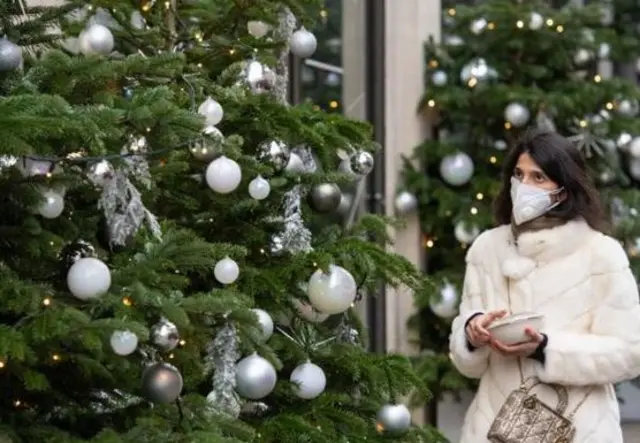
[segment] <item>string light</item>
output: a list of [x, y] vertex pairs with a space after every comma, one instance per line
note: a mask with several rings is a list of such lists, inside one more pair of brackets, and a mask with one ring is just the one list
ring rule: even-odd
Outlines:
[[613, 110], [614, 108], [614, 104], [611, 102], [607, 102], [605, 106], [607, 110]]
[[482, 193], [477, 193], [476, 195], [476, 199], [479, 200], [483, 200], [484, 196]]
[[489, 22], [487, 25], [487, 29], [490, 30], [494, 30], [496, 28], [496, 24], [493, 22]]
[[472, 215], [476, 215], [478, 213], [478, 209], [476, 207], [472, 207], [470, 208], [470, 212]]
[[554, 24], [554, 23], [553, 19], [550, 18], [546, 20], [546, 23], [548, 27], [552, 27]]
[[455, 16], [456, 14], [456, 9], [454, 8], [449, 8], [447, 12], [449, 16]]
[[472, 88], [476, 86], [478, 82], [476, 78], [475, 77], [471, 77], [473, 78], [469, 79], [467, 83], [468, 87]]
[[512, 126], [510, 122], [506, 122], [504, 123], [504, 127], [506, 130], [510, 130]]
[[491, 162], [489, 163], [495, 164], [497, 161], [497, 157], [495, 156], [491, 156], [489, 160]]
[[180, 340], [179, 345], [180, 346], [182, 347], [186, 345], [186, 341], [184, 340]]
[[439, 62], [437, 60], [433, 59], [429, 61], [428, 64], [429, 67], [434, 69], [439, 67]]
[[57, 354], [53, 354], [52, 356], [52, 360], [56, 362], [59, 362], [61, 360], [61, 356]]
[[46, 307], [50, 306], [52, 302], [52, 301], [50, 297], [45, 297], [42, 302], [42, 304]]
[[339, 107], [339, 103], [336, 101], [334, 100], [329, 102], [329, 107], [333, 109], [335, 109]]
[[562, 25], [558, 25], [556, 28], [556, 30], [558, 33], [562, 33], [564, 31], [564, 27]]
[[524, 26], [524, 22], [522, 20], [518, 20], [516, 23], [516, 27], [520, 29], [522, 29]]
[[431, 108], [435, 107], [436, 103], [435, 100], [431, 99], [429, 101], [428, 99], [427, 106]]
[[122, 302], [125, 306], [129, 307], [133, 305], [133, 303], [130, 297], [126, 296], [122, 298]]
[[5, 366], [5, 362], [0, 360], [0, 369], [3, 369]]
[[599, 83], [603, 80], [602, 79], [601, 75], [597, 74], [594, 77], [594, 82]]

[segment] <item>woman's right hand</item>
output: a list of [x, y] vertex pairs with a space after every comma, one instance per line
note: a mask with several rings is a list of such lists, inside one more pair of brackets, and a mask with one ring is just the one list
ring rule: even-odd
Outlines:
[[494, 321], [503, 317], [507, 314], [507, 310], [498, 310], [478, 315], [471, 319], [468, 324], [465, 331], [468, 342], [475, 348], [479, 348], [489, 343], [491, 339], [491, 335], [486, 328], [491, 325]]

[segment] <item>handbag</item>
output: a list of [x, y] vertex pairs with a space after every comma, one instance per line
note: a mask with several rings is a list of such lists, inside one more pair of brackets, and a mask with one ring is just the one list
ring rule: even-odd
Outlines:
[[[537, 377], [530, 377], [525, 380], [520, 358], [518, 358], [518, 367], [520, 375], [521, 385], [510, 393], [493, 422], [487, 435], [488, 440], [493, 443], [571, 443], [576, 431], [572, 421], [575, 414], [593, 391], [594, 387], [588, 390], [584, 397], [569, 415], [565, 415], [568, 404], [568, 392], [564, 386], [553, 384], [544, 384], [556, 392], [558, 400], [554, 408], [540, 400], [535, 394], [531, 392], [534, 387], [543, 384]], [[507, 282], [509, 308], [511, 312], [511, 301], [509, 287], [509, 283]]]

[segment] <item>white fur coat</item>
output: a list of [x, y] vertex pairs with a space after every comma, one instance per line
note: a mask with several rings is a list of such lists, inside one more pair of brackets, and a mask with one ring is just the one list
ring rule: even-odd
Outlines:
[[[464, 328], [466, 320], [475, 313], [509, 308], [507, 282], [509, 282], [512, 312], [533, 311], [546, 315], [543, 331], [548, 337], [544, 365], [531, 359], [523, 359], [524, 377], [536, 375], [544, 382], [560, 384], [568, 387], [570, 414], [592, 384], [597, 386], [576, 413], [573, 421], [577, 431], [574, 443], [622, 443], [618, 405], [612, 384], [640, 375], [640, 309], [638, 287], [630, 270], [627, 256], [617, 240], [594, 231], [584, 221], [574, 221], [555, 228], [521, 234], [516, 245], [508, 225], [483, 232], [468, 250], [467, 268], [459, 316], [454, 320], [450, 339], [451, 357], [456, 367], [466, 376], [481, 379], [478, 392], [466, 415], [460, 443], [488, 443], [485, 435], [508, 394], [521, 383], [516, 359], [502, 356], [485, 347], [471, 351], [467, 349]], [[545, 403], [555, 406], [557, 397], [549, 387], [539, 386], [533, 389]]]

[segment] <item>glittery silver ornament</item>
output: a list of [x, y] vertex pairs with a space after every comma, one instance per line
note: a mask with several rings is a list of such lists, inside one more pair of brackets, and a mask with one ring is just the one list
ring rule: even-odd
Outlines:
[[356, 174], [360, 176], [366, 176], [373, 170], [375, 162], [372, 154], [366, 151], [358, 151], [350, 157], [350, 166], [352, 171]]
[[221, 131], [214, 126], [208, 125], [204, 129], [200, 138], [191, 145], [190, 150], [191, 153], [197, 160], [208, 163], [218, 158], [221, 154], [221, 148], [224, 141], [224, 137]]
[[314, 34], [302, 27], [302, 28], [294, 32], [289, 39], [289, 46], [292, 53], [297, 56], [303, 58], [308, 58], [317, 50], [317, 40]]
[[265, 93], [272, 92], [276, 85], [277, 78], [275, 72], [267, 66], [255, 60], [246, 61], [240, 76], [241, 81], [248, 86], [251, 91], [255, 93]]
[[378, 412], [376, 418], [376, 429], [379, 433], [392, 434], [401, 434], [407, 432], [411, 425], [411, 414], [408, 408], [402, 404], [388, 404], [381, 407]]
[[265, 311], [261, 309], [252, 309], [252, 312], [257, 316], [260, 327], [262, 332], [261, 339], [264, 343], [273, 335], [274, 329], [274, 323], [270, 315]]
[[309, 192], [307, 200], [312, 209], [320, 213], [329, 213], [334, 211], [339, 207], [342, 196], [339, 186], [333, 183], [321, 183], [323, 184], [314, 185]]
[[473, 161], [469, 155], [459, 151], [458, 153], [445, 156], [441, 161], [439, 170], [443, 180], [450, 185], [455, 186], [462, 186], [469, 182], [474, 172], [474, 165]]
[[91, 55], [107, 55], [112, 52], [115, 44], [114, 37], [110, 29], [103, 25], [95, 23], [91, 25], [80, 34], [79, 39], [79, 47], [82, 54], [86, 56]]
[[100, 161], [94, 162], [89, 165], [87, 173], [87, 176], [92, 183], [96, 186], [103, 187], [115, 177], [115, 170], [112, 164], [106, 160], [102, 160]]
[[418, 201], [415, 195], [408, 191], [401, 191], [396, 197], [394, 203], [395, 210], [397, 215], [405, 215], [409, 214], [413, 212], [417, 209], [418, 205]]
[[141, 391], [143, 396], [153, 403], [170, 403], [176, 401], [179, 397], [183, 388], [183, 378], [177, 368], [172, 365], [165, 363], [154, 363], [143, 370], [141, 385]]
[[446, 85], [448, 80], [448, 77], [446, 72], [441, 70], [436, 70], [438, 71], [434, 71], [431, 75], [431, 83], [435, 86], [441, 87]]
[[287, 145], [280, 141], [276, 140], [272, 140], [261, 144], [258, 151], [258, 159], [273, 167], [277, 171], [281, 171], [288, 165], [291, 154], [290, 150]]
[[166, 352], [175, 349], [178, 345], [180, 340], [178, 328], [171, 322], [165, 318], [161, 318], [161, 320], [152, 327], [151, 333], [152, 341], [157, 347]]
[[241, 396], [254, 400], [262, 399], [271, 393], [275, 387], [277, 380], [276, 370], [270, 362], [257, 354], [253, 354], [240, 360], [236, 366], [236, 389]]
[[0, 37], [0, 71], [9, 71], [17, 69], [21, 66], [23, 59], [22, 52], [22, 48], [9, 40], [5, 37]]
[[442, 318], [452, 318], [457, 314], [459, 301], [458, 292], [454, 286], [447, 282], [442, 287], [438, 297], [431, 301], [430, 308], [436, 315]]
[[517, 128], [525, 126], [528, 122], [530, 118], [530, 112], [527, 107], [520, 103], [515, 102], [510, 104], [505, 108], [504, 115], [504, 119], [508, 122], [513, 126]]

